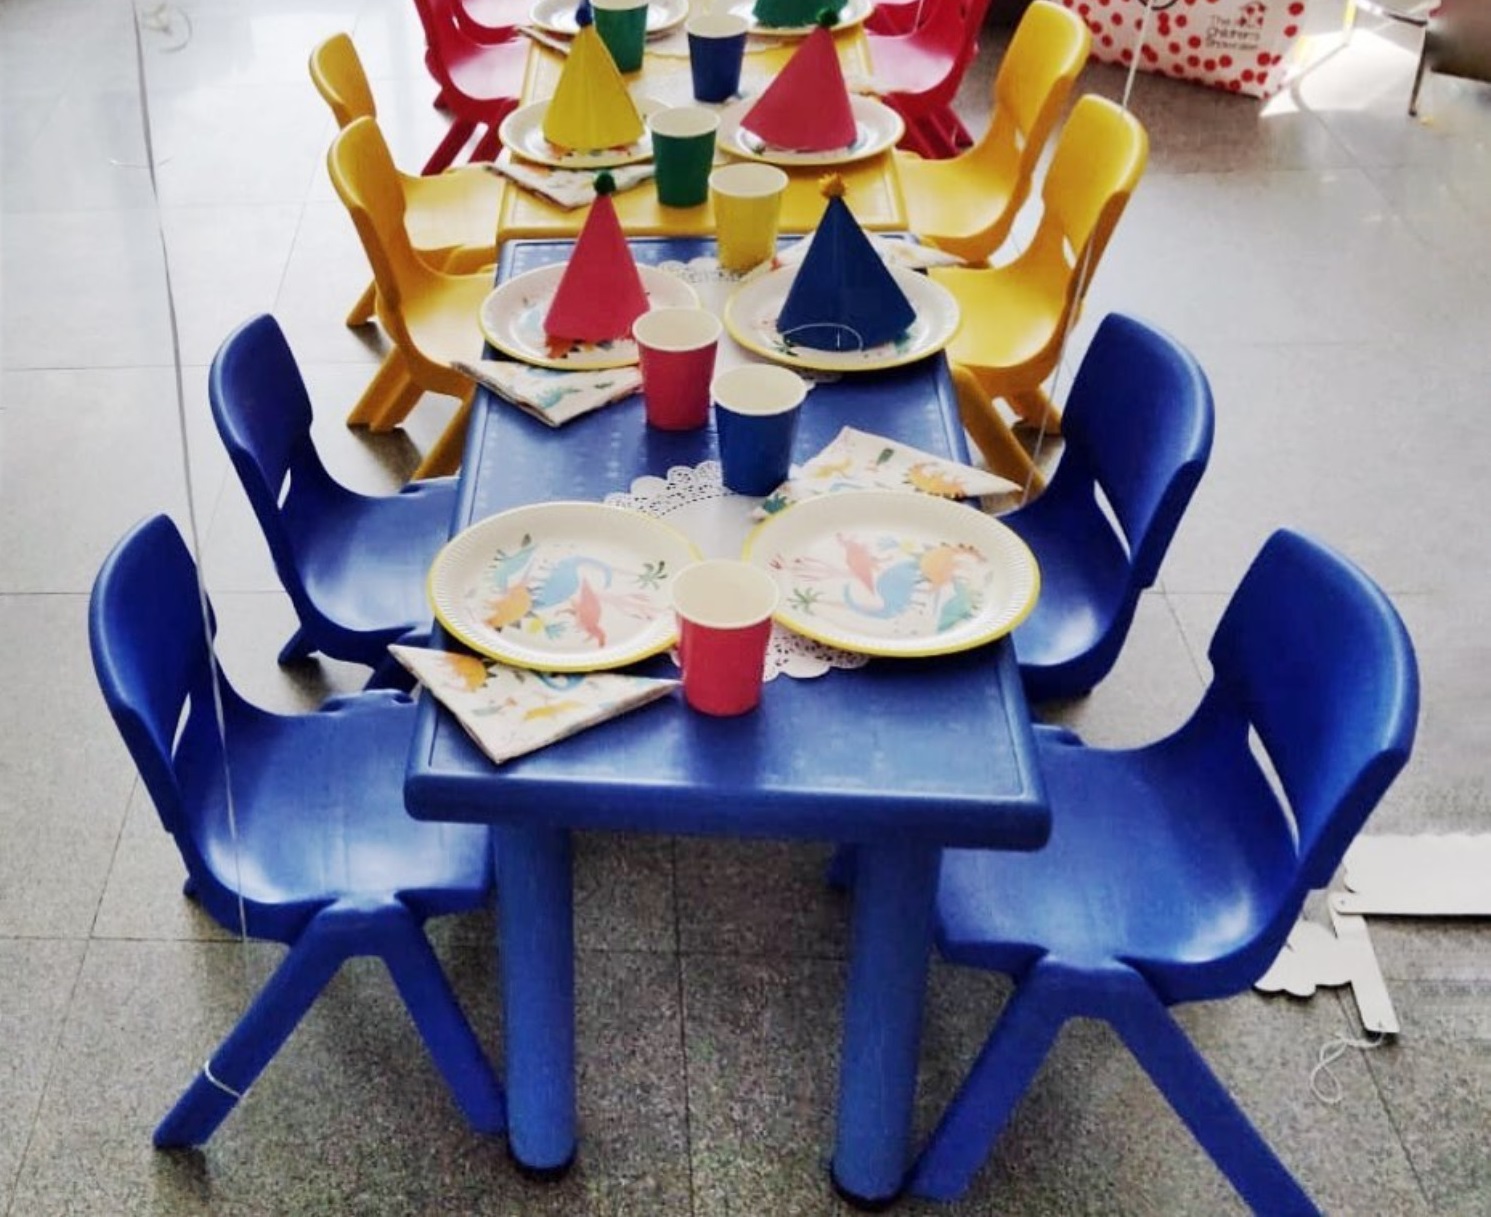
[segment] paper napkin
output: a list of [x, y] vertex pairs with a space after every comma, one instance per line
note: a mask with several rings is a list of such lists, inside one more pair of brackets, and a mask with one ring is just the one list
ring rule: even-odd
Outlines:
[[498, 765], [585, 730], [666, 695], [681, 682], [610, 673], [554, 674], [522, 670], [466, 654], [391, 644], [389, 651], [441, 704], [451, 711], [474, 742]]
[[1019, 486], [992, 473], [935, 456], [902, 443], [846, 426], [826, 448], [794, 471], [794, 475], [763, 500], [753, 514], [761, 520], [806, 499], [843, 490], [900, 490], [953, 498], [964, 498], [1020, 491]]
[[642, 382], [638, 367], [572, 372], [537, 367], [514, 361], [482, 360], [478, 361], [452, 361], [451, 366], [550, 426], [557, 427], [574, 418], [630, 396], [640, 390]]
[[[596, 198], [593, 186], [595, 170], [564, 170], [514, 159], [506, 148], [494, 162], [483, 162], [486, 168], [517, 183], [566, 209], [574, 209], [589, 205]], [[655, 168], [651, 162], [617, 167], [608, 170], [615, 181], [618, 192], [634, 187], [653, 176]]]

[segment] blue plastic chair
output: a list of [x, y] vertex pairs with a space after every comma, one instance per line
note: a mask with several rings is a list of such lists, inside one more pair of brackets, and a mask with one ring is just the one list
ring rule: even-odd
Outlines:
[[[165, 827], [180, 850], [188, 875], [186, 889], [222, 927], [254, 937], [288, 944], [290, 950], [254, 1002], [154, 1133], [158, 1148], [205, 1143], [274, 1055], [345, 959], [368, 955], [383, 958], [418, 1029], [470, 1124], [480, 1132], [500, 1132], [505, 1125], [503, 1093], [422, 930], [426, 918], [481, 908], [491, 894], [492, 854], [486, 828], [416, 822], [404, 810], [401, 786], [416, 707], [399, 693], [382, 691], [335, 699], [314, 713], [284, 718], [248, 704], [220, 677], [228, 756], [225, 764], [213, 698], [214, 663], [204, 631], [194, 564], [173, 522], [158, 515], [136, 526], [107, 558], [93, 587], [89, 623], [95, 669], [104, 696]], [[225, 793], [226, 772], [232, 772], [232, 815]]]
[[[1103, 320], [1075, 378], [1063, 416], [1064, 452], [1046, 491], [1030, 503], [1002, 518], [1034, 551], [1042, 572], [1041, 594], [1033, 612], [1013, 635], [1027, 696], [1034, 701], [1085, 695], [1112, 670], [1132, 622], [1140, 593], [1154, 583], [1163, 558], [1209, 459], [1213, 433], [1213, 402], [1208, 380], [1194, 358], [1170, 337], [1130, 317], [1113, 313]], [[1112, 520], [1100, 504], [1103, 497], [1112, 509]]]
[[454, 479], [431, 479], [411, 484], [398, 493], [379, 497], [355, 493], [334, 480], [322, 462], [311, 437], [312, 408], [301, 374], [277, 321], [263, 314], [236, 329], [221, 345], [210, 370], [209, 393], [214, 419], [269, 546], [278, 575], [292, 602], [301, 625], [279, 654], [283, 664], [317, 653], [375, 668], [371, 683], [403, 682], [402, 672], [386, 651], [388, 644], [426, 632], [432, 615], [425, 597], [425, 578], [435, 554], [449, 536], [455, 505]]
[[[910, 1191], [943, 1200], [961, 1196], [1035, 1075], [1063, 1022], [1077, 1016], [1109, 1022], [1244, 1200], [1261, 1214], [1315, 1212], [1313, 1204], [1192, 1046], [1166, 1007], [1241, 993], [1264, 973], [1279, 953], [1310, 889], [1327, 886], [1347, 846], [1409, 756], [1417, 717], [1418, 678], [1411, 642], [1383, 592], [1347, 561], [1300, 535], [1281, 530], [1267, 542], [1232, 599], [1209, 647], [1214, 679], [1188, 722], [1170, 737], [1141, 749], [1109, 751], [1084, 746], [1071, 732], [1045, 728], [1036, 733], [1054, 826], [1046, 849], [1027, 854], [956, 850], [944, 852], [938, 895], [938, 944], [949, 962], [1008, 973], [1016, 987], [977, 1060], [912, 1170]], [[1248, 742], [1254, 730], [1288, 803], [1281, 802]]]

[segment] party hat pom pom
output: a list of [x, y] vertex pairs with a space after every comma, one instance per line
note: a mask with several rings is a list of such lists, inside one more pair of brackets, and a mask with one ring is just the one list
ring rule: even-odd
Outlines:
[[597, 196], [603, 196], [613, 194], [616, 190], [616, 182], [614, 176], [605, 170], [596, 175], [593, 184], [593, 188]]
[[842, 174], [830, 173], [819, 177], [819, 189], [822, 196], [829, 199], [845, 197], [846, 187]]
[[580, 0], [575, 15], [577, 27], [584, 28], [593, 25], [593, 14], [592, 7], [588, 0]]
[[832, 29], [839, 24], [839, 13], [833, 8], [826, 7], [818, 11], [815, 20], [815, 24], [826, 29]]

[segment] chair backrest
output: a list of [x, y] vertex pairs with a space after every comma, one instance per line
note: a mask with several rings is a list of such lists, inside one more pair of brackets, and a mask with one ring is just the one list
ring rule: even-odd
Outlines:
[[1017, 164], [1022, 200], [1040, 156], [1069, 97], [1072, 88], [1088, 57], [1092, 36], [1084, 21], [1071, 10], [1049, 0], [1033, 0], [1022, 16], [1001, 61], [993, 86], [993, 118], [981, 145]]
[[348, 33], [337, 33], [319, 44], [312, 52], [309, 63], [310, 74], [315, 87], [331, 109], [339, 127], [344, 128], [357, 119], [376, 117], [375, 102], [361, 61]]
[[1323, 546], [1296, 533], [1280, 529], [1265, 544], [1230, 601], [1208, 650], [1215, 676], [1196, 719], [1210, 719], [1218, 733], [1241, 743], [1250, 725], [1272, 764], [1293, 816], [1298, 862], [1296, 901], [1309, 889], [1327, 886], [1346, 848], [1410, 755], [1418, 711], [1418, 674], [1412, 643], [1397, 613], [1382, 591], [1354, 565]]
[[414, 348], [401, 317], [405, 299], [417, 295], [424, 282], [433, 278], [433, 273], [416, 254], [407, 232], [405, 189], [376, 121], [361, 117], [336, 134], [328, 154], [328, 169], [335, 190], [350, 213], [368, 259], [378, 291], [379, 314], [396, 345], [407, 351]]
[[1063, 415], [1064, 454], [1046, 494], [1051, 497], [1084, 496], [1094, 529], [1108, 527], [1094, 497], [1098, 488], [1109, 503], [1129, 555], [1131, 585], [1136, 591], [1153, 584], [1164, 555], [1209, 460], [1214, 430], [1213, 396], [1205, 374], [1191, 353], [1169, 336], [1121, 313], [1104, 318], [1076, 373]]
[[[223, 757], [213, 692], [214, 669], [193, 560], [175, 525], [160, 514], [135, 526], [107, 557], [95, 581], [89, 606], [89, 631], [94, 668], [102, 694], [167, 831], [172, 834], [207, 909], [225, 925], [235, 924], [234, 900], [215, 876], [202, 853], [202, 841], [212, 835], [226, 836], [225, 824], [206, 824], [204, 817], [226, 818]], [[245, 705], [220, 673], [220, 692], [230, 717]]]
[[431, 75], [442, 88], [460, 91], [452, 74], [456, 66], [468, 59], [481, 55], [481, 47], [457, 20], [455, 9], [460, 0], [413, 0], [426, 40], [425, 63]]
[[296, 541], [339, 500], [351, 494], [329, 475], [311, 438], [312, 406], [300, 371], [277, 320], [263, 314], [241, 325], [223, 341], [213, 361], [209, 376], [209, 399], [215, 423], [267, 542], [276, 570], [302, 621], [320, 617], [302, 577]]

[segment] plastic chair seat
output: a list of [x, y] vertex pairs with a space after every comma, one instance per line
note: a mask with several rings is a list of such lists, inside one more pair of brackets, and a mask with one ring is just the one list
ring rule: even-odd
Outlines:
[[981, 161], [969, 157], [929, 160], [898, 152], [896, 160], [902, 192], [909, 206], [911, 228], [920, 240], [974, 262], [983, 262], [1004, 238], [1003, 230], [993, 240], [982, 231], [970, 232], [975, 207], [979, 216], [1009, 213], [1018, 193], [1023, 198], [1018, 161], [1004, 156]]
[[456, 272], [495, 266], [498, 219], [504, 188], [501, 177], [478, 167], [466, 167], [428, 176], [400, 175], [406, 190], [406, 224], [412, 245], [439, 269]]
[[1132, 566], [1124, 546], [1093, 502], [1088, 508], [1047, 492], [1005, 519], [1037, 556], [1041, 572], [1041, 592], [1035, 608], [1013, 635], [1028, 698], [1034, 701], [1086, 691], [1068, 687], [1053, 688], [1054, 681], [1046, 681], [1047, 669], [1061, 669], [1090, 654], [1133, 610]]
[[899, 151], [897, 157], [910, 228], [923, 240], [980, 264], [1002, 245], [1029, 192], [1040, 157], [1089, 52], [1091, 36], [1081, 17], [1050, 0], [1031, 0], [1002, 58], [993, 84], [991, 123], [969, 150], [947, 159], [921, 160]]
[[1294, 842], [1282, 828], [1261, 828], [1247, 813], [1273, 798], [1258, 769], [1215, 756], [1204, 741], [1181, 735], [1135, 752], [1105, 751], [1038, 736], [1040, 763], [1053, 813], [1051, 838], [1042, 850], [1027, 854], [961, 850], [944, 851], [938, 901], [939, 945], [949, 962], [1019, 974], [1039, 956], [1078, 967], [1099, 967], [1120, 958], [1144, 976], [1167, 1004], [1235, 993], [1235, 979], [1209, 980], [1210, 965], [1253, 942], [1278, 915], [1281, 885], [1294, 867]]
[[[312, 715], [278, 716], [243, 706], [230, 718], [228, 739], [238, 842], [228, 833], [221, 769], [193, 773], [185, 786], [188, 798], [203, 805], [202, 820], [218, 828], [203, 835], [203, 858], [214, 873], [234, 877], [250, 909], [249, 929], [257, 937], [289, 942], [312, 915], [340, 899], [373, 904], [396, 897], [421, 919], [481, 908], [489, 891], [490, 839], [484, 827], [414, 821], [403, 809], [403, 775], [416, 706], [404, 697], [386, 692], [335, 701]], [[224, 924], [236, 926], [236, 908], [228, 908]]]
[[1064, 284], [1053, 284], [1041, 279], [1006, 272], [1007, 268], [933, 267], [928, 273], [958, 299], [961, 325], [946, 353], [951, 361], [971, 368], [977, 376], [984, 368], [1016, 369], [1044, 361], [1053, 344], [1060, 341]]
[[457, 487], [453, 479], [435, 479], [411, 485], [399, 493], [383, 497], [355, 495], [327, 506], [320, 514], [296, 528], [298, 521], [286, 521], [295, 531], [295, 548], [306, 593], [315, 603], [334, 607], [336, 625], [347, 632], [377, 636], [382, 646], [428, 624], [431, 614], [423, 585], [433, 558], [449, 537]]

